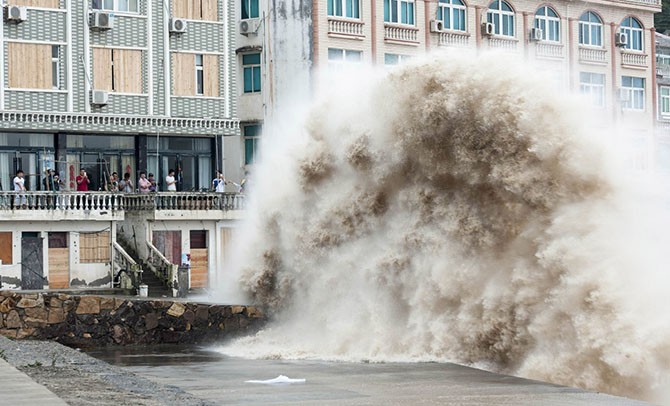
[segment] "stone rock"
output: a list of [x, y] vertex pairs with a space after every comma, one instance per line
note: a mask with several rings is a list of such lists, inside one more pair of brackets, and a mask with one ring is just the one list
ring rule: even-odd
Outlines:
[[49, 310], [49, 311], [47, 320], [48, 324], [54, 324], [61, 323], [65, 321], [65, 313], [62, 308], [57, 308], [55, 309], [53, 308]]
[[150, 330], [154, 329], [159, 326], [158, 321], [158, 315], [155, 313], [149, 313], [144, 316], [146, 330]]
[[42, 307], [36, 307], [34, 308], [26, 308], [25, 311], [25, 315], [28, 317], [36, 319], [42, 321], [46, 322], [46, 321], [48, 317], [48, 313], [46, 309]]
[[90, 339], [92, 337], [90, 333], [85, 333], [81, 336], [83, 336], [83, 338]]
[[71, 298], [71, 296], [70, 295], [61, 293], [62, 294], [58, 294], [58, 299], [62, 301], [70, 300]]
[[125, 331], [122, 326], [118, 325], [114, 325], [113, 328], [113, 333], [112, 337], [114, 341], [118, 344], [122, 344], [124, 342], [125, 334], [126, 336]]
[[8, 297], [7, 296], [0, 304], [0, 313], [8, 313], [10, 310], [15, 308], [16, 304], [16, 303], [15, 299]]
[[245, 308], [244, 306], [232, 306], [231, 309], [232, 314], [239, 314], [244, 312]]
[[34, 308], [32, 307], [42, 306], [44, 302], [43, 301], [42, 299], [23, 297], [17, 304], [16, 307], [23, 308]]
[[5, 322], [5, 326], [8, 328], [19, 328], [23, 327], [23, 322], [20, 317], [18, 312], [15, 310], [11, 310], [7, 315]]
[[47, 322], [46, 318], [44, 319], [38, 319], [30, 317], [25, 317], [24, 320], [25, 324], [29, 327], [42, 327], [46, 326]]
[[82, 296], [76, 310], [76, 314], [96, 314], [100, 313], [100, 298], [98, 297]]
[[171, 307], [168, 309], [167, 314], [174, 317], [179, 317], [183, 315], [185, 311], [185, 307], [182, 303], [174, 302]]
[[17, 330], [1, 329], [0, 329], [0, 335], [10, 338], [11, 338], [15, 339], [17, 336]]
[[114, 299], [114, 310], [118, 309], [126, 300], [125, 299], [115, 298]]
[[114, 309], [115, 307], [115, 299], [113, 298], [108, 297], [104, 297], [100, 299], [100, 309]]
[[63, 308], [65, 311], [66, 312], [70, 312], [75, 309], [76, 303], [74, 300], [70, 299], [63, 302]]
[[4, 297], [14, 297], [15, 295], [14, 291], [6, 290], [5, 291], [1, 291], [0, 294], [1, 295]]
[[209, 312], [207, 307], [203, 306], [198, 306], [198, 307], [195, 313], [196, 317], [197, 320], [206, 321], [208, 318]]
[[37, 300], [39, 297], [40, 296], [36, 293], [32, 294], [24, 293], [20, 295], [23, 296], [21, 297], [28, 299]]
[[258, 308], [254, 306], [247, 306], [246, 309], [245, 314], [247, 317], [254, 318], [263, 318], [264, 316], [263, 312]]
[[63, 301], [59, 299], [56, 297], [51, 297], [49, 303], [50, 307], [53, 308], [61, 308], [63, 305]]
[[32, 336], [33, 336], [36, 330], [33, 328], [22, 328], [17, 331], [16, 339], [21, 339], [26, 338]]
[[188, 324], [192, 324], [195, 319], [195, 313], [191, 310], [186, 310], [183, 314], [183, 318], [187, 323]]

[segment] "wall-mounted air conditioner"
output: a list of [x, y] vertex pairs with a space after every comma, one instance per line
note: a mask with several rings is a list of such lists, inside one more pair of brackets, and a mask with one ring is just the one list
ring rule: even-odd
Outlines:
[[538, 41], [538, 42], [543, 40], [543, 33], [542, 29], [534, 27], [535, 28], [531, 28], [529, 38], [532, 41]]
[[494, 26], [493, 24], [489, 22], [486, 22], [482, 24], [482, 35], [486, 36], [490, 36], [493, 35], [494, 31]]
[[101, 90], [92, 90], [91, 95], [91, 103], [92, 105], [101, 106], [107, 105], [109, 100], [109, 94], [107, 91]]
[[91, 27], [100, 30], [108, 30], [113, 28], [114, 18], [114, 14], [105, 12], [92, 12], [91, 24], [90, 22]]
[[257, 19], [245, 19], [240, 22], [239, 26], [239, 30], [241, 35], [247, 36], [250, 34], [257, 34], [257, 33], [259, 26], [259, 20]]
[[624, 47], [628, 45], [628, 35], [625, 33], [620, 32], [615, 34], [615, 45], [618, 46]]
[[16, 6], [8, 5], [5, 9], [5, 19], [9, 22], [15, 23], [19, 23], [27, 20], [27, 8], [23, 6]]
[[430, 23], [430, 32], [442, 32], [444, 28], [444, 24], [443, 21], [439, 20], [431, 20]]
[[169, 32], [172, 33], [182, 33], [186, 32], [187, 28], [187, 22], [185, 19], [175, 18], [171, 18], [169, 22]]

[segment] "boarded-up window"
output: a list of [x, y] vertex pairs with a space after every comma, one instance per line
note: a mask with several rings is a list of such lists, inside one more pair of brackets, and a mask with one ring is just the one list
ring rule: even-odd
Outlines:
[[173, 0], [172, 5], [172, 15], [176, 18], [182, 18], [196, 20], [218, 21], [218, 0]]
[[67, 239], [68, 233], [64, 232], [50, 232], [48, 235], [48, 262], [49, 268], [48, 277], [49, 289], [63, 289], [69, 287], [69, 251]]
[[33, 7], [48, 8], [59, 8], [59, 0], [13, 0], [9, 3], [12, 5]]
[[204, 288], [208, 287], [208, 249], [206, 248], [199, 249], [191, 248], [190, 252], [191, 276], [191, 288]]
[[[201, 80], [196, 74], [196, 68], [199, 64], [198, 56], [202, 54], [183, 53], [173, 52], [172, 59], [173, 94], [177, 96], [194, 96], [199, 94], [198, 87], [202, 87], [202, 91], [201, 95], [211, 97], [219, 97], [219, 59], [218, 55], [202, 55], [202, 73]], [[198, 81], [203, 82], [198, 86]]]
[[93, 48], [93, 66], [94, 88], [97, 90], [106, 90], [111, 92], [128, 93], [133, 93], [137, 94], [142, 93], [142, 51], [138, 50], [115, 49], [103, 48]]
[[111, 261], [110, 256], [111, 246], [110, 235], [110, 231], [101, 231], [103, 232], [91, 233], [80, 233], [80, 263], [105, 263]]
[[152, 243], [165, 257], [169, 261], [173, 264], [181, 264], [181, 231], [153, 231], [153, 236]]
[[0, 232], [0, 259], [3, 264], [13, 264], [13, 232]]
[[191, 249], [207, 248], [207, 230], [190, 230], [190, 245]]
[[14, 88], [41, 89], [53, 89], [52, 55], [52, 45], [19, 43], [11, 42], [8, 43], [9, 87]]
[[67, 232], [48, 232], [48, 248], [68, 248], [67, 237]]

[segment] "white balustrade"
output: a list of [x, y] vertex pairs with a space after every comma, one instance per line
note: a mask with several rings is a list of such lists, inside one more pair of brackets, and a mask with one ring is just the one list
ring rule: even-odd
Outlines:
[[516, 51], [518, 44], [518, 40], [514, 39], [510, 39], [502, 37], [489, 37], [489, 47], [493, 49], [498, 49], [506, 51]]
[[607, 53], [605, 49], [592, 48], [580, 47], [579, 50], [579, 61], [582, 62], [588, 63], [607, 64]]
[[453, 32], [440, 32], [438, 38], [438, 45], [443, 46], [447, 46], [464, 47], [468, 46], [469, 42], [469, 34], [465, 33]]
[[630, 52], [622, 51], [622, 64], [625, 65], [638, 67], [642, 67], [647, 68], [647, 55], [645, 54]]
[[344, 19], [340, 19], [329, 17], [328, 22], [328, 33], [333, 34], [357, 37], [364, 37], [363, 26], [364, 28], [364, 24], [361, 20]]
[[557, 44], [538, 42], [535, 46], [536, 56], [539, 58], [549, 58], [556, 59], [563, 58], [563, 45]]
[[397, 41], [406, 42], [418, 42], [418, 29], [410, 26], [406, 27], [405, 26], [385, 24], [384, 29], [385, 36], [384, 37], [385, 40]]

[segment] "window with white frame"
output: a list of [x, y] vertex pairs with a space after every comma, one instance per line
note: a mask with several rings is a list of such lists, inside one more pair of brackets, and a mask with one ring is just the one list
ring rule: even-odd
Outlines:
[[384, 63], [386, 67], [399, 65], [405, 62], [411, 58], [411, 57], [407, 55], [395, 54], [385, 53], [384, 56]]
[[362, 62], [362, 51], [357, 51], [353, 50], [332, 48], [328, 48], [328, 65], [330, 69], [336, 70], [343, 70], [349, 67], [354, 67], [360, 65]]
[[246, 54], [242, 56], [243, 78], [243, 85], [244, 93], [256, 93], [261, 91], [261, 53], [252, 53], [250, 54]]
[[626, 17], [621, 24], [620, 29], [621, 33], [627, 34], [627, 43], [622, 48], [638, 51], [643, 51], [643, 31], [642, 26], [638, 20], [632, 17]]
[[262, 126], [258, 124], [254, 124], [252, 125], [246, 125], [243, 127], [244, 139], [245, 146], [244, 149], [244, 161], [245, 165], [253, 164], [256, 160], [258, 152], [258, 143], [260, 142], [260, 138], [262, 130]]
[[603, 43], [602, 39], [603, 27], [603, 23], [599, 16], [594, 13], [589, 11], [582, 14], [579, 20], [579, 44], [581, 45], [602, 47]]
[[60, 52], [60, 45], [54, 45], [51, 47], [52, 53], [52, 85], [53, 89], [60, 89], [60, 60], [59, 56]]
[[623, 109], [632, 110], [645, 110], [645, 80], [644, 78], [628, 76], [622, 76], [621, 88], [621, 92], [620, 96]]
[[670, 55], [663, 54], [657, 53], [656, 56], [656, 60], [657, 64], [662, 65], [670, 65]]
[[415, 15], [414, 6], [414, 0], [384, 0], [384, 22], [397, 23], [411, 25], [415, 25], [414, 13]]
[[241, 19], [245, 19], [258, 18], [259, 16], [259, 0], [241, 0]]
[[466, 31], [466, 7], [462, 0], [439, 0], [437, 12], [437, 20], [442, 21], [444, 29], [459, 31]]
[[670, 116], [670, 87], [666, 86], [660, 86], [660, 103], [659, 109], [661, 116], [666, 116], [664, 117]]
[[195, 54], [195, 73], [196, 91], [196, 95], [204, 95], [204, 76], [203, 55], [201, 54]]
[[135, 13], [139, 12], [138, 0], [93, 0], [92, 8], [98, 10], [102, 10], [122, 12], [131, 12]]
[[360, 18], [360, 9], [359, 0], [328, 0], [327, 5], [327, 11], [329, 16], [345, 17], [350, 18]]
[[493, 34], [509, 37], [515, 37], [515, 17], [514, 12], [510, 5], [506, 1], [497, 0], [490, 4], [487, 14], [487, 22], [493, 24], [494, 29]]
[[604, 107], [605, 103], [605, 75], [603, 74], [588, 72], [580, 72], [579, 76], [580, 80], [580, 91], [584, 96], [589, 98], [592, 104], [597, 107]]
[[555, 11], [551, 8], [547, 6], [540, 7], [535, 15], [535, 20], [534, 24], [535, 28], [540, 29], [542, 33], [542, 39], [545, 41], [556, 42], [560, 42], [560, 19]]

